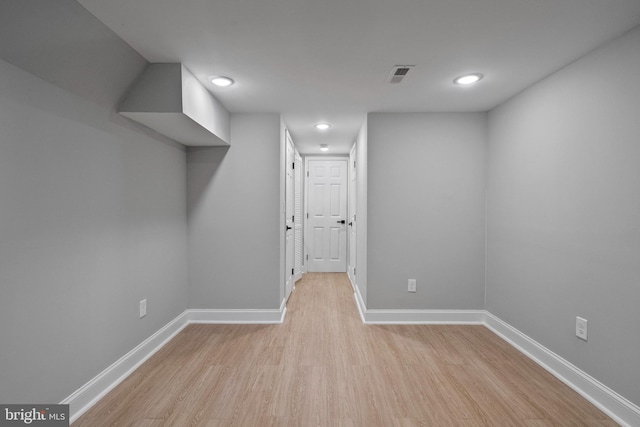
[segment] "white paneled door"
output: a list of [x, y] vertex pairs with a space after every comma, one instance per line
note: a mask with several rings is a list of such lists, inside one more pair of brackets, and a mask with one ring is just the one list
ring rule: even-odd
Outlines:
[[307, 189], [308, 193], [307, 202], [308, 219], [307, 224], [307, 244], [308, 264], [307, 271], [314, 272], [346, 272], [347, 222], [347, 158], [343, 159], [309, 159], [307, 163]]

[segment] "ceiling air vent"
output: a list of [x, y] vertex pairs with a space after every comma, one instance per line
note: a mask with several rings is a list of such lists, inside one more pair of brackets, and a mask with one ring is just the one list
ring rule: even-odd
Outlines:
[[415, 67], [414, 65], [397, 65], [393, 67], [393, 68], [387, 80], [387, 83], [393, 83], [391, 84], [400, 83], [407, 75], [411, 69]]

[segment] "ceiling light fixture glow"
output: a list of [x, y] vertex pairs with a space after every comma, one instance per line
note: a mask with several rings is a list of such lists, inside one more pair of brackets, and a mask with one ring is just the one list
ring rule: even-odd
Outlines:
[[232, 85], [234, 82], [234, 80], [228, 77], [222, 76], [214, 76], [210, 78], [210, 79], [213, 84], [217, 86], [224, 87]]
[[458, 77], [454, 79], [454, 83], [461, 86], [467, 86], [472, 85], [476, 83], [483, 78], [483, 75], [478, 73], [473, 73], [475, 74], [469, 74]]
[[327, 144], [321, 144], [320, 146], [320, 150], [324, 152], [328, 151], [329, 149]]
[[328, 130], [331, 126], [330, 124], [326, 123], [319, 123], [315, 125], [315, 127], [316, 129], [324, 131], [324, 130]]

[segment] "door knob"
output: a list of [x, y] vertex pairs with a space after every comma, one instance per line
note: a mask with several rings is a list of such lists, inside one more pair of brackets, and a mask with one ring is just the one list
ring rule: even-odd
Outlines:
[[353, 225], [353, 222], [349, 222], [348, 225], [351, 226]]
[[286, 230], [290, 230], [293, 228], [290, 226], [286, 226]]
[[345, 224], [346, 222], [346, 220], [338, 220], [337, 223], [341, 224]]

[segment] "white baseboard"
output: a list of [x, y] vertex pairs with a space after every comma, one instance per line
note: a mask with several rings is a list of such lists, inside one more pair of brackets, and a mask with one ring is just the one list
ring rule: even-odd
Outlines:
[[485, 310], [395, 310], [367, 309], [359, 289], [355, 287], [354, 298], [363, 323], [372, 324], [481, 324], [488, 328], [585, 398], [622, 426], [627, 427], [640, 426], [640, 407], [631, 402], [580, 369], [527, 336], [515, 328]]
[[640, 426], [640, 407], [629, 401], [594, 378], [510, 325], [490, 313], [486, 312], [484, 325], [495, 333], [585, 398], [622, 426]]
[[118, 360], [65, 399], [60, 404], [70, 404], [70, 423], [72, 423], [89, 409], [110, 391], [124, 380], [137, 368], [159, 350], [187, 325], [186, 312], [184, 312]]
[[166, 344], [189, 324], [199, 323], [224, 324], [268, 324], [283, 323], [286, 312], [285, 300], [283, 300], [280, 309], [264, 310], [253, 309], [245, 310], [186, 310], [173, 320], [118, 360], [65, 399], [61, 403], [70, 405], [70, 423], [72, 423], [88, 410], [110, 391], [118, 385], [136, 369]]
[[235, 324], [272, 324], [283, 323], [286, 313], [286, 300], [282, 300], [280, 309], [248, 309], [244, 310], [240, 309], [190, 309], [186, 311], [187, 318], [189, 323]]
[[364, 315], [366, 324], [405, 324], [409, 325], [414, 324], [440, 324], [453, 325], [457, 324], [462, 325], [482, 325], [484, 322], [484, 310], [443, 310], [391, 309], [367, 309]]
[[370, 324], [450, 324], [480, 325], [484, 324], [485, 310], [439, 310], [393, 309], [367, 309], [359, 290], [356, 286], [354, 295], [359, 312], [363, 323]]
[[351, 284], [352, 287], [355, 293], [356, 290], [356, 282], [355, 278], [352, 274], [351, 272], [347, 271], [347, 275]]
[[[584, 397], [622, 426], [640, 426], [640, 408], [586, 373], [492, 314], [482, 310], [395, 310], [367, 309], [358, 287], [356, 285], [354, 295], [362, 321], [368, 324], [482, 324], [488, 328]], [[280, 309], [252, 310], [187, 310], [110, 366], [60, 403], [70, 405], [70, 422], [72, 423], [96, 403], [189, 324], [194, 323], [214, 323], [229, 324], [233, 323], [262, 324], [283, 323], [286, 313], [286, 301], [282, 300]]]
[[366, 310], [366, 305], [364, 301], [360, 292], [360, 289], [356, 286], [354, 286], [355, 292], [354, 291], [354, 295], [356, 302], [356, 303], [361, 319], [363, 323], [366, 323], [366, 316], [365, 318]]

